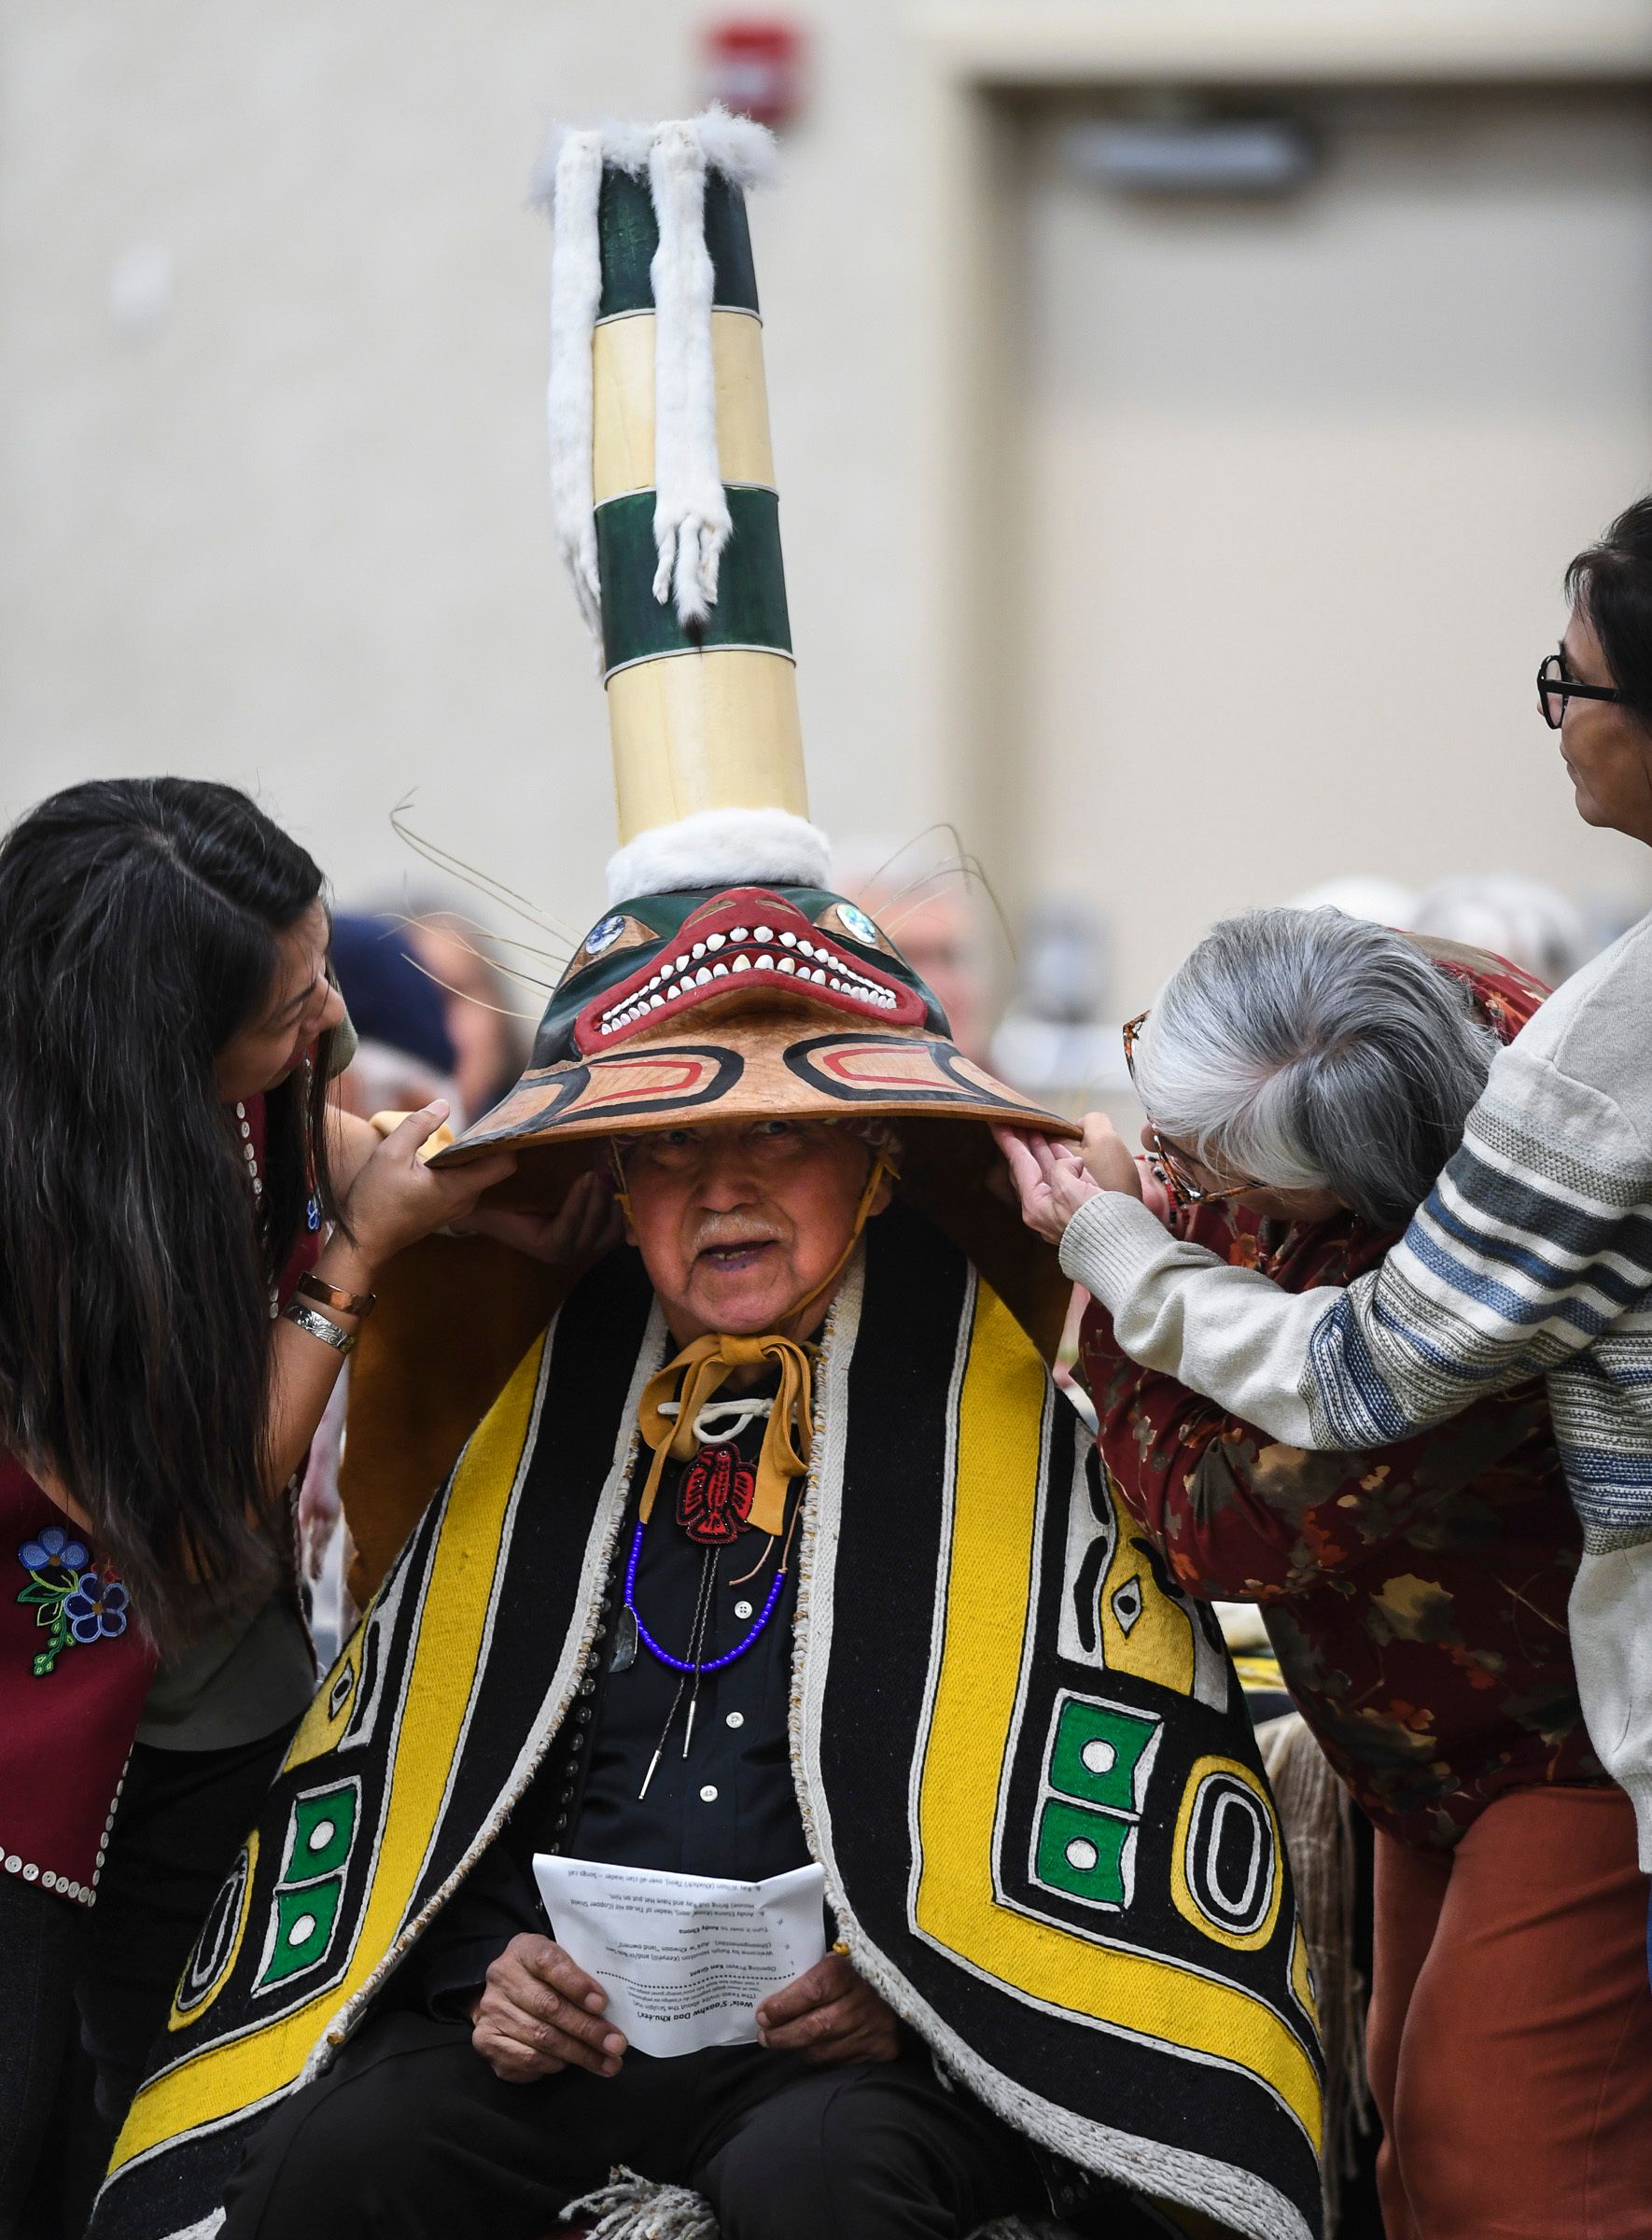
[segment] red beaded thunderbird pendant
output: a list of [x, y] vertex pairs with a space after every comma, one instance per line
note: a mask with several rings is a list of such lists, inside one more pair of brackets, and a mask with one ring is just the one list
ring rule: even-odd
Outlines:
[[747, 1527], [756, 1488], [756, 1471], [743, 1461], [736, 1447], [728, 1444], [704, 1446], [684, 1472], [678, 1493], [677, 1519], [688, 1535], [704, 1546], [732, 1544]]

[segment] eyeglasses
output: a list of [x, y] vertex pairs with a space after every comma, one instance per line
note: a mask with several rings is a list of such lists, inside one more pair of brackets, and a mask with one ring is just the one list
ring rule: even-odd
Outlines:
[[1572, 697], [1621, 704], [1627, 696], [1619, 688], [1585, 684], [1566, 675], [1562, 647], [1561, 651], [1547, 655], [1540, 665], [1536, 679], [1539, 708], [1548, 727], [1556, 731], [1561, 727], [1567, 700]]
[[[1168, 1143], [1157, 1127], [1149, 1121], [1146, 1131], [1150, 1161], [1155, 1175], [1179, 1205], [1186, 1207], [1210, 1206], [1232, 1200], [1247, 1191], [1270, 1187], [1254, 1178], [1239, 1177], [1219, 1189], [1207, 1188], [1197, 1180], [1183, 1155]], [[1135, 1049], [1149, 1013], [1145, 1010], [1125, 1023], [1122, 1031], [1127, 1071], [1140, 1100], [1141, 1093], [1135, 1067]]]

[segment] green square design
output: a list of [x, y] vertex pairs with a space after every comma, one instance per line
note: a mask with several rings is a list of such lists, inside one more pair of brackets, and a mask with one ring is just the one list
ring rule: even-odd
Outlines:
[[1158, 1720], [1112, 1705], [1070, 1696], [1060, 1706], [1048, 1772], [1049, 1785], [1070, 1798], [1112, 1810], [1133, 1813], [1141, 1810], [1142, 1799], [1136, 1794], [1141, 1762], [1158, 1729]]
[[1122, 1907], [1128, 1903], [1130, 1893], [1126, 1872], [1126, 1850], [1134, 1830], [1131, 1822], [1082, 1809], [1053, 1799], [1045, 1802], [1040, 1820], [1035, 1855], [1035, 1876], [1046, 1886], [1088, 1902]]
[[335, 1787], [301, 1796], [294, 1802], [291, 1813], [282, 1884], [307, 1883], [340, 1870], [347, 1860], [354, 1836], [357, 1807], [357, 1790], [352, 1782]]
[[259, 1981], [260, 1989], [318, 1965], [327, 1955], [339, 1911], [343, 1887], [342, 1875], [298, 1889], [282, 1889], [276, 1893], [274, 1931], [271, 1949]]

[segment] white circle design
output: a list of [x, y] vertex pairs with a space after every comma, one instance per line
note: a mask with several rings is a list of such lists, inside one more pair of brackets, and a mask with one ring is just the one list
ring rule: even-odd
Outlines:
[[308, 1847], [313, 1853], [324, 1849], [333, 1839], [336, 1831], [334, 1822], [324, 1818], [314, 1827], [308, 1838]]
[[1099, 1855], [1097, 1847], [1090, 1840], [1076, 1836], [1066, 1844], [1065, 1853], [1067, 1863], [1077, 1871], [1089, 1872], [1097, 1866]]
[[302, 1945], [314, 1935], [317, 1926], [316, 1917], [309, 1912], [299, 1916], [291, 1925], [287, 1933], [288, 1945], [296, 1948]]
[[1117, 1762], [1117, 1749], [1113, 1743], [1100, 1737], [1095, 1737], [1084, 1744], [1081, 1753], [1082, 1761], [1086, 1770], [1094, 1775], [1103, 1775], [1113, 1771]]

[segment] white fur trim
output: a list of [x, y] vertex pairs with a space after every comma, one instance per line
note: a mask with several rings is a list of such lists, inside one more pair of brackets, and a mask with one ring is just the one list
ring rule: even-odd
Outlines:
[[678, 621], [686, 627], [705, 623], [717, 598], [720, 558], [733, 528], [719, 459], [711, 327], [715, 271], [705, 240], [704, 207], [707, 164], [696, 129], [688, 124], [668, 124], [656, 134], [649, 158], [649, 179], [660, 240], [650, 268], [655, 312], [654, 539], [658, 557], [652, 595], [662, 606], [674, 595]]
[[553, 189], [550, 371], [547, 395], [553, 520], [557, 542], [600, 656], [602, 629], [593, 481], [593, 334], [602, 289], [597, 210], [604, 160], [600, 133], [567, 133], [556, 159]]
[[[773, 133], [751, 119], [731, 113], [715, 102], [693, 119], [653, 124], [610, 119], [581, 135], [596, 141], [605, 162], [637, 176], [646, 171], [653, 140], [673, 124], [680, 124], [696, 135], [707, 163], [744, 189], [771, 184], [777, 168], [777, 147]], [[556, 164], [573, 128], [559, 124], [553, 129], [533, 181], [532, 200], [549, 211], [554, 197]]]
[[586, 2224], [594, 2240], [718, 2240], [719, 2230], [709, 2202], [693, 2190], [646, 2178], [623, 2164], [614, 2169], [609, 2185], [567, 2205], [561, 2212], [564, 2221]]
[[617, 907], [641, 895], [752, 883], [785, 886], [829, 887], [831, 872], [830, 844], [821, 829], [790, 812], [772, 807], [712, 809], [642, 833], [609, 859], [607, 876], [609, 906]]

